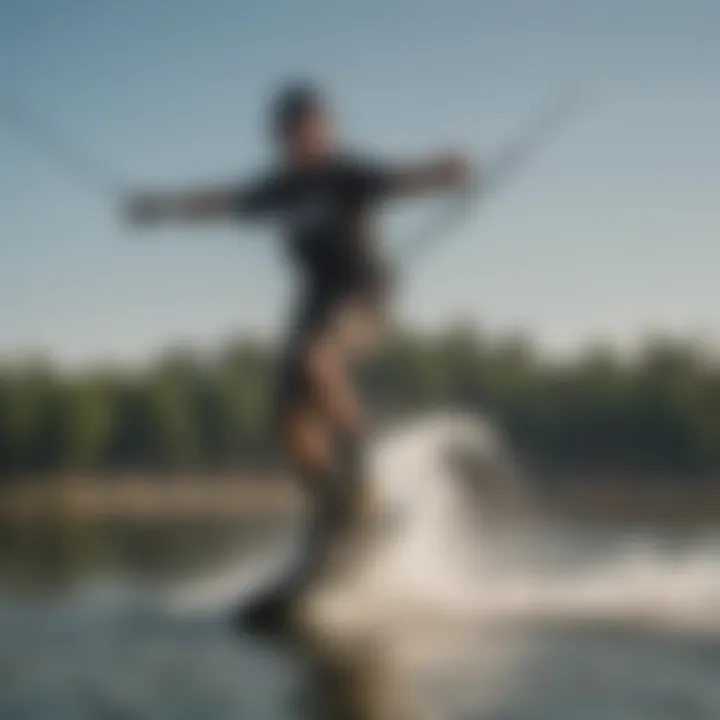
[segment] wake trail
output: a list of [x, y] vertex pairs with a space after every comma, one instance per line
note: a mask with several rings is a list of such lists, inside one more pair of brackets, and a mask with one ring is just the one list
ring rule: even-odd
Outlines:
[[[368, 466], [374, 509], [340, 573], [309, 592], [309, 619], [313, 624], [356, 627], [434, 621], [470, 622], [503, 618], [526, 619], [627, 621], [720, 631], [720, 546], [716, 537], [694, 539], [681, 550], [670, 551], [655, 537], [638, 535], [624, 540], [603, 538], [584, 540], [592, 551], [582, 552], [577, 528], [549, 527], [536, 515], [497, 429], [487, 419], [450, 412], [426, 416], [375, 439], [368, 454]], [[293, 563], [290, 545], [284, 544], [259, 557], [174, 589], [168, 607], [180, 613], [226, 613]]]

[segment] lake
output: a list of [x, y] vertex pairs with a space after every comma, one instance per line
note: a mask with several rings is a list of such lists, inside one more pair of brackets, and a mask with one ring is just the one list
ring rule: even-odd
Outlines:
[[[0, 715], [3, 720], [125, 719], [292, 720], [303, 718], [371, 718], [529, 720], [718, 720], [720, 709], [720, 538], [712, 529], [574, 525], [526, 538], [525, 547], [545, 548], [523, 564], [505, 557], [484, 573], [474, 611], [418, 612], [406, 602], [384, 622], [348, 632], [332, 627], [303, 639], [252, 637], [234, 632], [228, 622], [233, 579], [270, 542], [292, 540], [289, 528], [245, 521], [202, 523], [152, 522], [6, 524], [0, 531]], [[198, 577], [206, 591], [205, 603], [173, 602], [197, 598]], [[362, 616], [363, 602], [354, 611]]]

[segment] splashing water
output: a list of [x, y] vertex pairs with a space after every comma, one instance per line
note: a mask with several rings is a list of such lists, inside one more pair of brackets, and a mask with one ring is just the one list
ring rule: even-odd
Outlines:
[[325, 597], [329, 604], [360, 607], [366, 616], [371, 606], [379, 613], [394, 606], [407, 613], [409, 604], [439, 611], [453, 609], [467, 597], [473, 583], [468, 561], [477, 555], [479, 540], [490, 521], [489, 515], [500, 508], [495, 490], [506, 496], [514, 486], [514, 479], [508, 471], [498, 434], [486, 420], [455, 414], [438, 414], [423, 418], [382, 437], [374, 444], [369, 460], [370, 491], [375, 508], [364, 533], [360, 534], [355, 560]]
[[[369, 452], [369, 480], [374, 506], [342, 571], [310, 592], [305, 602], [309, 623], [342, 626], [393, 625], [416, 622], [496, 619], [500, 617], [632, 621], [720, 630], [720, 547], [716, 538], [696, 539], [681, 551], [671, 552], [651, 537], [614, 538], [613, 544], [603, 540], [589, 552], [582, 552], [576, 528], [548, 528], [529, 512], [527, 499], [496, 428], [486, 419], [451, 412], [422, 417], [376, 439]], [[239, 592], [278, 574], [287, 562], [287, 547], [252, 565], [235, 568], [177, 590], [173, 598], [174, 609], [221, 611], [237, 601]]]

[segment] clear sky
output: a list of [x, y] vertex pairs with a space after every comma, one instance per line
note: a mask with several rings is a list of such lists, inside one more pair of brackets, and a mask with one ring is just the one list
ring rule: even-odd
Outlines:
[[[519, 128], [546, 99], [580, 76], [594, 80], [589, 106], [505, 191], [451, 237], [451, 242], [408, 272], [398, 300], [401, 316], [410, 322], [438, 323], [462, 316], [492, 328], [527, 328], [548, 348], [562, 351], [601, 337], [627, 344], [649, 330], [719, 337], [720, 325], [720, 4], [715, 0], [310, 0], [4, 0], [0, 4], [0, 88], [30, 104], [41, 117], [134, 183], [175, 185], [240, 176], [269, 157], [263, 129], [263, 108], [272, 89], [288, 75], [316, 77], [334, 93], [347, 140], [398, 158], [458, 147], [483, 156]], [[105, 358], [140, 359], [170, 342], [212, 344], [245, 331], [280, 332], [289, 276], [273, 233], [244, 228], [208, 227], [138, 235], [121, 228], [112, 203], [105, 203], [0, 124], [0, 354], [42, 349], [68, 363]], [[389, 223], [387, 246], [403, 223]]]

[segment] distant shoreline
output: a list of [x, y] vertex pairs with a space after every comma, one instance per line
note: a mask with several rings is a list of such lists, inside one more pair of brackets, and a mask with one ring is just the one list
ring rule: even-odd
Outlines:
[[[273, 474], [238, 474], [230, 476], [210, 477], [200, 480], [196, 477], [122, 477], [41, 481], [0, 486], [0, 522], [58, 518], [89, 521], [107, 519], [127, 520], [244, 519], [280, 516], [297, 512], [303, 502], [300, 491], [288, 478]], [[625, 479], [598, 479], [582, 482], [567, 478], [542, 485], [539, 502], [549, 514], [589, 519], [623, 520], [720, 521], [720, 484], [717, 480], [691, 484], [668, 478], [651, 482], [629, 482]]]
[[272, 516], [293, 512], [299, 505], [299, 493], [288, 480], [276, 476], [252, 477], [239, 475], [235, 477], [210, 478], [203, 480], [191, 477], [135, 478], [105, 478], [100, 481], [76, 479], [57, 481], [41, 481], [0, 488], [0, 520], [18, 520], [59, 516], [77, 519], [167, 519], [218, 518], [239, 519], [255, 516]]

